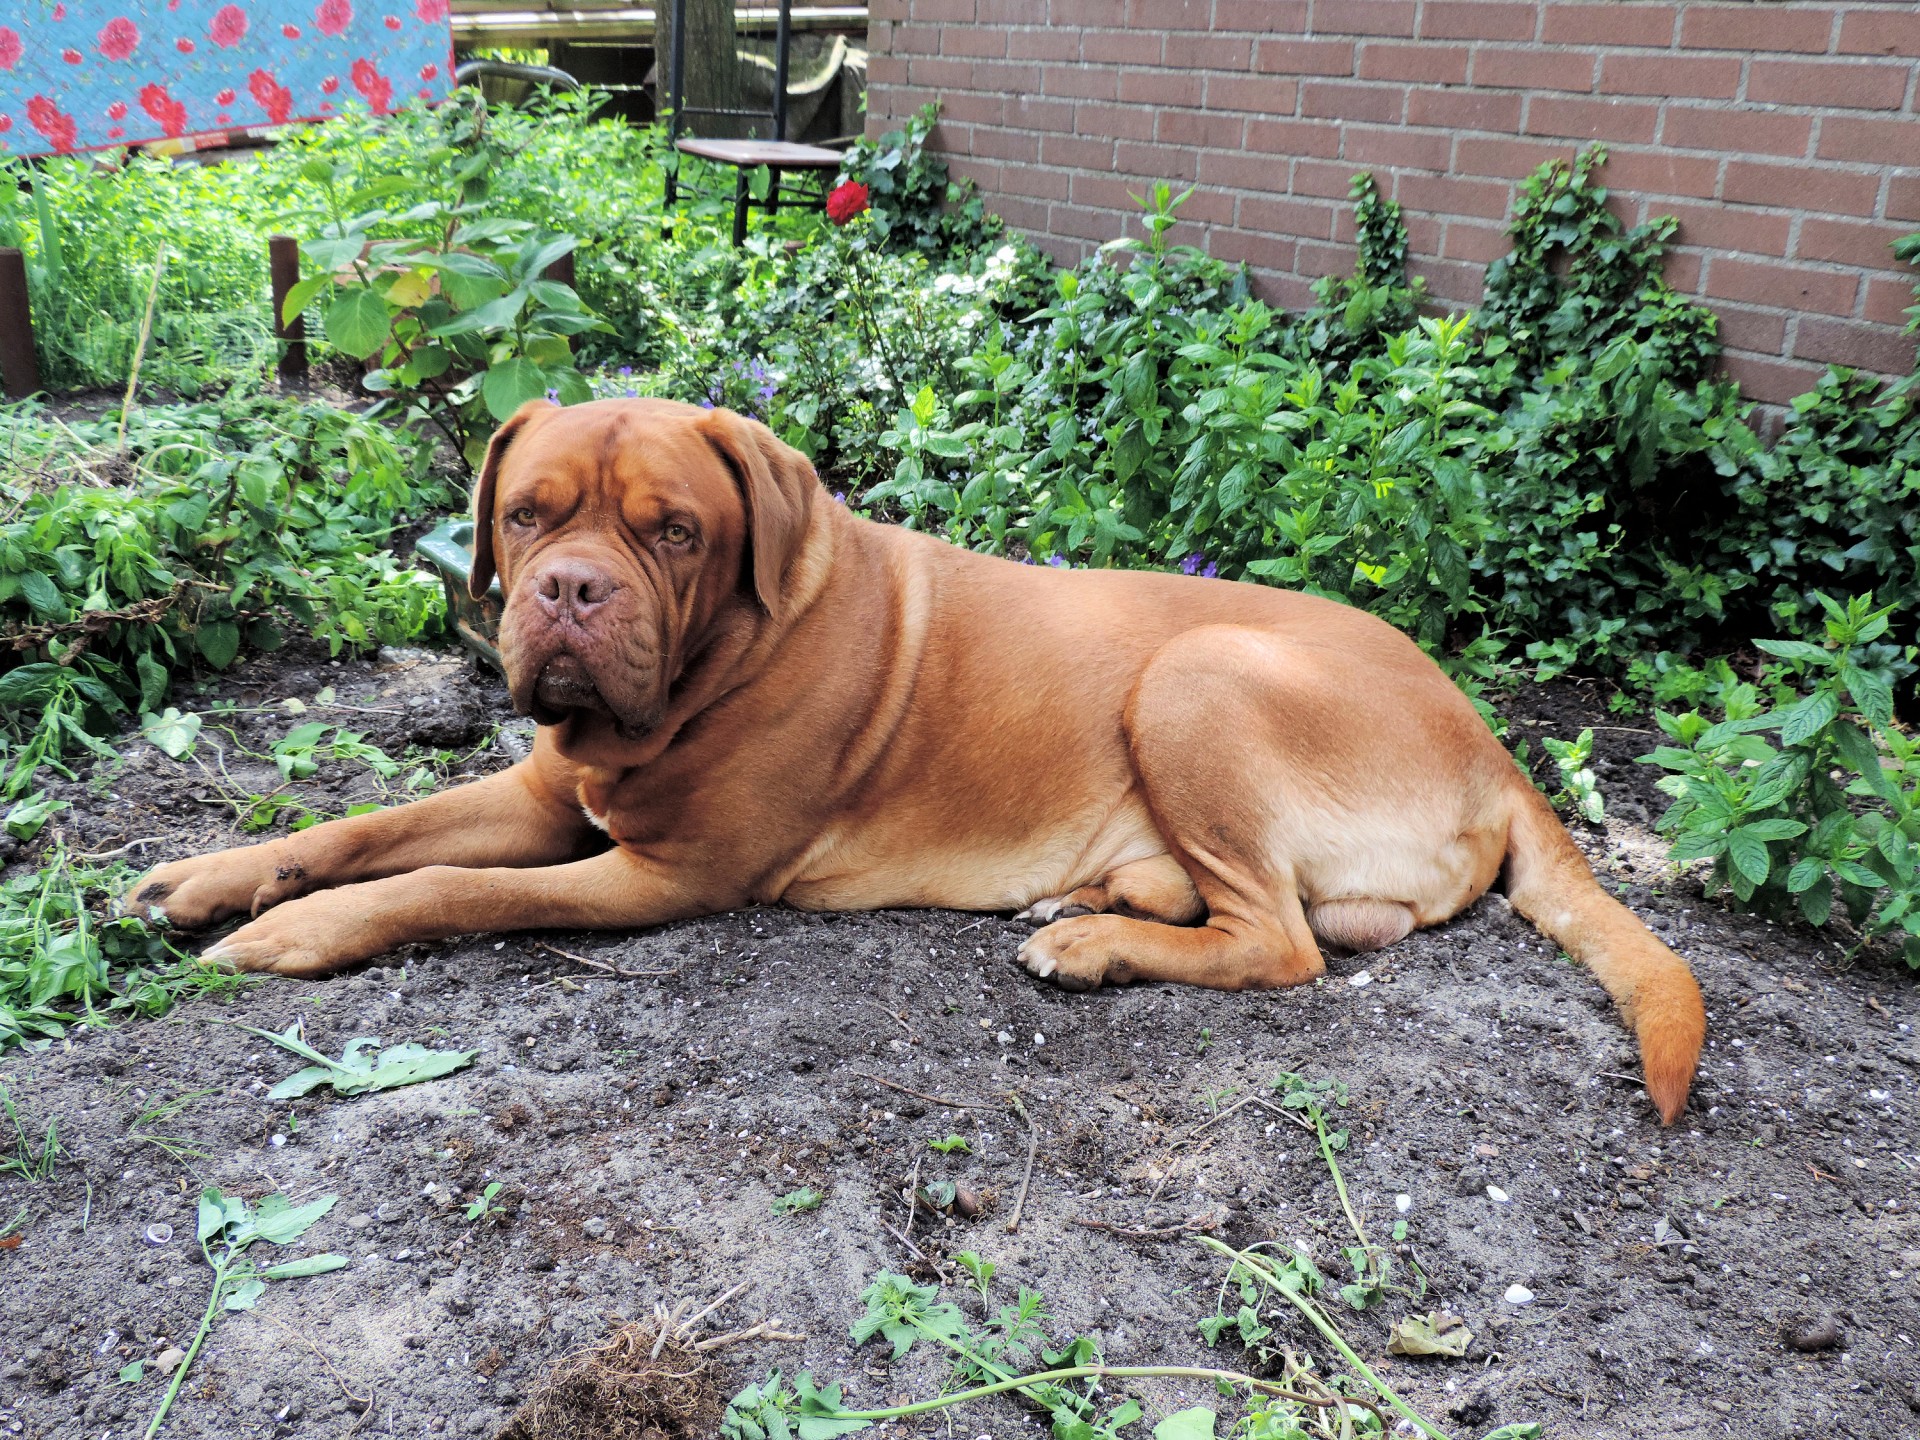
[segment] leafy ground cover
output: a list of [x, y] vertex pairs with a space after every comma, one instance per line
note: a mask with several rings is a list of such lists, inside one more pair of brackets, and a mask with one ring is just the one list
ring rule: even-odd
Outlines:
[[[1145, 188], [1141, 233], [1066, 271], [1000, 229], [924, 149], [931, 114], [850, 154], [832, 220], [788, 208], [736, 250], [717, 193], [662, 210], [659, 133], [593, 121], [591, 96], [524, 113], [465, 105], [311, 128], [242, 167], [86, 166], [0, 167], [0, 228], [28, 247], [48, 377], [126, 396], [0, 411], [0, 1096], [0, 1265], [79, 1277], [113, 1327], [93, 1351], [43, 1308], [0, 1317], [6, 1407], [47, 1433], [122, 1433], [171, 1395], [170, 1433], [319, 1435], [380, 1410], [396, 1433], [489, 1433], [617, 1296], [674, 1305], [726, 1265], [804, 1308], [805, 1343], [699, 1373], [732, 1434], [921, 1433], [959, 1385], [1009, 1433], [1332, 1440], [1402, 1422], [1429, 1435], [1901, 1434], [1919, 1260], [1910, 1229], [1913, 993], [1888, 962], [1920, 962], [1920, 827], [1912, 721], [1920, 581], [1920, 408], [1915, 388], [1832, 371], [1770, 435], [1714, 371], [1715, 320], [1660, 279], [1670, 221], [1625, 230], [1605, 207], [1603, 151], [1532, 177], [1479, 312], [1425, 314], [1396, 207], [1357, 177], [1358, 265], [1301, 315], [1261, 304], [1242, 273], [1174, 243], [1182, 196]], [[486, 431], [523, 400], [645, 393], [741, 409], [805, 450], [848, 504], [1035, 564], [1152, 566], [1311, 589], [1378, 610], [1440, 657], [1576, 824], [1611, 878], [1701, 969], [1716, 1035], [1690, 1133], [1653, 1139], [1595, 1056], [1624, 1043], [1594, 991], [1493, 903], [1305, 996], [1051, 995], [1005, 972], [1015, 926], [954, 916], [729, 917], [644, 935], [424, 946], [391, 970], [332, 985], [254, 987], [202, 971], [165, 935], [111, 913], [111, 894], [150, 862], [420, 794], [512, 758], [501, 697], [434, 653], [442, 600], [405, 545], [460, 489]], [[334, 1308], [326, 1336], [363, 1365], [268, 1388], [269, 1291], [223, 1285], [274, 1193], [305, 1206], [322, 1188], [358, 1205], [353, 1269], [302, 1282]], [[310, 278], [296, 295], [337, 389], [287, 396], [269, 388], [264, 234], [297, 232]], [[172, 1305], [178, 1205], [212, 1188], [205, 1315]], [[898, 1353], [880, 1391], [851, 1325], [862, 1306]], [[244, 1292], [260, 1315], [195, 1332]], [[1574, 702], [1531, 681], [1594, 675]]]

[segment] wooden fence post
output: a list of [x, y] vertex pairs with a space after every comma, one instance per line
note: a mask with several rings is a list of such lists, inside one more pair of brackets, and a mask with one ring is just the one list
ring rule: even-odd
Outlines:
[[296, 237], [276, 233], [268, 238], [274, 333], [285, 345], [277, 366], [281, 381], [295, 380], [308, 372], [308, 359], [305, 341], [304, 315], [296, 315], [283, 323], [283, 311], [287, 296], [300, 280], [299, 244]]
[[571, 288], [576, 288], [575, 252], [569, 251], [545, 268], [542, 277], [547, 280], [563, 284]]
[[5, 394], [19, 400], [41, 390], [34, 343], [24, 255], [20, 248], [0, 248], [0, 379], [4, 380]]

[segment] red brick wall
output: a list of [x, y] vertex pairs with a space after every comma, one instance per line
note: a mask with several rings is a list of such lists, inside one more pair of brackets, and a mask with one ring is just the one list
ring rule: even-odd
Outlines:
[[1920, 229], [1920, 4], [1743, 0], [1732, 3], [1558, 3], [1554, 0], [871, 0], [870, 129], [881, 131], [930, 99], [945, 107], [935, 142], [1003, 215], [1065, 261], [1138, 226], [1129, 193], [1159, 178], [1195, 187], [1174, 238], [1253, 265], [1269, 298], [1297, 307], [1310, 301], [1309, 281], [1353, 265], [1349, 178], [1363, 168], [1404, 205], [1416, 270], [1442, 302], [1477, 304], [1486, 263], [1502, 254], [1517, 181], [1544, 160], [1604, 140], [1613, 155], [1603, 176], [1624, 219], [1672, 213], [1682, 224], [1668, 279], [1719, 311], [1729, 370], [1756, 399], [1779, 401], [1801, 391], [1828, 361], [1896, 375], [1913, 366], [1915, 343], [1901, 333], [1914, 275], [1892, 258], [1890, 241]]

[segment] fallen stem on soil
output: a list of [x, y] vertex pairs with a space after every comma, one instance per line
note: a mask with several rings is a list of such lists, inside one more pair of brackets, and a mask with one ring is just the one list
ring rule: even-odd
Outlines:
[[1124, 1227], [1100, 1220], [1072, 1216], [1070, 1223], [1086, 1228], [1100, 1230], [1122, 1237], [1137, 1239], [1157, 1239], [1176, 1238], [1215, 1229], [1223, 1222], [1224, 1215], [1218, 1212], [1208, 1212], [1176, 1225], [1148, 1229]]
[[1009, 1092], [1008, 1101], [1030, 1128], [1030, 1142], [1023, 1176], [1013, 1211], [1005, 1227], [1006, 1233], [1017, 1233], [1029, 1188], [1039, 1144], [1039, 1130], [1017, 1094]]
[[571, 961], [623, 979], [663, 977], [678, 973], [679, 968], [646, 970], [628, 970], [605, 961], [570, 952], [540, 941], [532, 941], [533, 947]]
[[1451, 1440], [1448, 1436], [1428, 1422], [1372, 1371], [1311, 1299], [1283, 1282], [1281, 1277], [1266, 1265], [1263, 1258], [1235, 1248], [1211, 1237], [1202, 1235], [1195, 1237], [1202, 1245], [1227, 1257], [1288, 1301], [1339, 1351], [1359, 1376], [1375, 1389], [1391, 1406], [1432, 1440]]
[[995, 1102], [954, 1099], [918, 1091], [879, 1076], [859, 1071], [852, 1071], [854, 1075], [906, 1095], [948, 1108], [969, 1109], [997, 1109]]
[[1334, 1156], [1320, 1107], [1316, 1104], [1312, 1108], [1313, 1126], [1323, 1158], [1329, 1169], [1343, 1210], [1361, 1246], [1370, 1247], [1369, 1242], [1351, 1204], [1341, 1171]]
[[1112, 1366], [1084, 1365], [1025, 1375], [903, 1406], [871, 1411], [837, 1411], [833, 1418], [872, 1421], [911, 1417], [1018, 1389], [1086, 1378], [1188, 1378], [1253, 1387], [1269, 1394], [1290, 1398], [1286, 1390], [1273, 1382], [1236, 1372], [1202, 1367], [1168, 1366]]
[[143, 1440], [152, 1440], [158, 1433], [216, 1319], [233, 1256], [229, 1250], [215, 1265], [214, 1281], [207, 1306], [196, 1334], [184, 1357], [175, 1369], [170, 1383], [157, 1410], [143, 1435]]

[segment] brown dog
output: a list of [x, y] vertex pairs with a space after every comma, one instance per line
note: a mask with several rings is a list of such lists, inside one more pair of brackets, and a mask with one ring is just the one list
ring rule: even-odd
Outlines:
[[1029, 971], [1075, 989], [1145, 978], [1233, 989], [1297, 984], [1324, 973], [1318, 941], [1368, 951], [1457, 914], [1505, 871], [1511, 903], [1595, 972], [1639, 1034], [1649, 1094], [1668, 1123], [1682, 1110], [1705, 1030], [1701, 997], [1686, 966], [1601, 888], [1554, 814], [1452, 683], [1408, 638], [1362, 611], [1282, 590], [1163, 574], [1026, 567], [858, 518], [828, 499], [804, 457], [740, 415], [651, 400], [526, 406], [495, 435], [477, 491], [473, 593], [483, 594], [498, 569], [507, 597], [499, 641], [515, 707], [541, 722], [531, 758], [508, 771], [400, 808], [333, 822], [269, 842], [160, 866], [135, 887], [134, 906], [187, 929], [252, 916], [203, 958], [242, 969], [320, 975], [411, 942], [495, 929], [641, 927], [775, 900], [814, 910], [922, 906], [1023, 911], [1044, 923], [1019, 951]]

